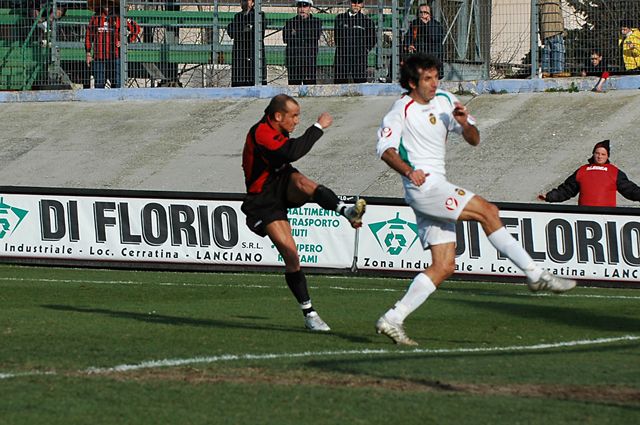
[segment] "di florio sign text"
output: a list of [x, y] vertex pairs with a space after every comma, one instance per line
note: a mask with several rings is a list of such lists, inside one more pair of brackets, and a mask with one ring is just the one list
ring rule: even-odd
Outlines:
[[[109, 198], [21, 195], [5, 194], [0, 201], [0, 223], [4, 230], [0, 238], [0, 255], [7, 257], [30, 258], [46, 258], [97, 261], [187, 263], [269, 266], [282, 265], [282, 260], [268, 239], [258, 237], [247, 229], [239, 201], [202, 201], [131, 198]], [[352, 263], [355, 232], [343, 232], [348, 223], [339, 217], [327, 217], [325, 211], [319, 208], [308, 208], [298, 213], [298, 224], [293, 226], [302, 263], [327, 267], [348, 268]]]
[[[500, 212], [507, 229], [522, 245], [535, 261], [556, 274], [579, 279], [640, 281], [640, 217], [629, 215], [613, 215], [525, 211], [510, 211], [506, 209]], [[431, 260], [429, 251], [424, 251], [420, 241], [414, 215], [409, 207], [375, 206], [367, 208], [367, 231], [361, 233], [358, 254], [358, 269], [422, 270], [427, 267]], [[524, 276], [510, 261], [498, 253], [489, 242], [478, 223], [474, 222], [457, 223], [456, 272], [460, 274], [512, 276]]]
[[[199, 200], [121, 196], [79, 196], [0, 193], [0, 256], [6, 259], [33, 259], [46, 263], [48, 259], [93, 262], [125, 262], [137, 264], [162, 263], [244, 266], [250, 267], [283, 266], [282, 258], [268, 239], [259, 237], [248, 230], [239, 200]], [[593, 214], [578, 212], [516, 211], [503, 209], [502, 218], [509, 232], [517, 239], [536, 262], [556, 274], [579, 279], [640, 282], [640, 218], [633, 214]], [[407, 206], [370, 203], [363, 226], [357, 234], [343, 217], [312, 204], [289, 210], [290, 223], [303, 266], [317, 268], [352, 269], [374, 271], [419, 271], [429, 266], [431, 260], [430, 253], [421, 246], [413, 213]], [[524, 276], [517, 268], [493, 248], [477, 223], [458, 223], [456, 274], [464, 275]]]

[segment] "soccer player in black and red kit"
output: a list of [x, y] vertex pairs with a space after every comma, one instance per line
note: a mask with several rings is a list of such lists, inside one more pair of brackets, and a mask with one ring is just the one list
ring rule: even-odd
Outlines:
[[334, 120], [326, 111], [318, 117], [317, 122], [306, 130], [302, 136], [295, 138], [288, 137], [299, 123], [300, 107], [296, 100], [284, 93], [272, 98], [262, 119], [249, 130], [244, 147], [242, 166], [244, 171], [247, 194], [242, 205], [248, 227], [259, 236], [268, 236], [283, 258], [285, 265], [285, 278], [288, 286], [301, 307], [307, 328], [314, 331], [329, 331], [329, 327], [313, 308], [309, 295], [305, 276], [301, 268], [297, 247], [292, 235], [292, 231], [287, 215], [287, 209], [301, 206], [312, 200], [325, 209], [337, 212], [347, 218], [353, 228], [361, 227], [366, 205], [365, 199], [360, 199], [353, 205], [349, 206], [340, 201], [332, 190], [313, 181], [294, 168], [291, 164], [305, 155], [323, 134], [323, 130], [330, 126]]

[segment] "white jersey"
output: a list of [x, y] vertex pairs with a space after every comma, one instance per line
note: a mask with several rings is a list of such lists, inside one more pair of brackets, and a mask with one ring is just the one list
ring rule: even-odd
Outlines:
[[377, 153], [379, 157], [389, 148], [395, 148], [403, 160], [414, 169], [421, 169], [428, 173], [436, 173], [445, 176], [445, 164], [446, 144], [449, 132], [462, 133], [462, 126], [453, 118], [454, 103], [459, 100], [452, 94], [443, 90], [437, 90], [435, 96], [428, 104], [422, 105], [413, 100], [410, 96], [406, 95], [396, 101], [390, 110], [383, 119], [382, 124], [378, 132]]

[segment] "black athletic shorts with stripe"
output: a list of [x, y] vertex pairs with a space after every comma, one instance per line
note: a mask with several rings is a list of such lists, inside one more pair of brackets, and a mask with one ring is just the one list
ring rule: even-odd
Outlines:
[[262, 191], [258, 194], [247, 194], [241, 208], [242, 212], [246, 215], [246, 223], [250, 230], [262, 237], [266, 236], [266, 225], [274, 221], [281, 220], [288, 220], [287, 211], [288, 208], [294, 208], [302, 206], [305, 202], [291, 203], [287, 198], [287, 190], [291, 174], [299, 171], [287, 163], [284, 169], [277, 172], [272, 177], [264, 186]]

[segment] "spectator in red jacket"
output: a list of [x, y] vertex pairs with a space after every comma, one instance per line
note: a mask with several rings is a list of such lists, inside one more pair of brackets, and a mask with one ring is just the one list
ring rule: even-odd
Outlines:
[[[120, 17], [113, 3], [108, 2], [101, 7], [96, 7], [87, 27], [85, 40], [86, 58], [87, 65], [93, 67], [93, 72], [96, 88], [105, 88], [106, 80], [110, 80], [110, 87], [116, 88], [121, 86], [120, 75], [120, 51], [121, 47], [120, 28]], [[129, 43], [134, 42], [141, 32], [139, 25], [131, 19], [126, 19]]]
[[640, 201], [640, 187], [628, 179], [627, 175], [609, 161], [610, 149], [610, 140], [604, 140], [594, 145], [593, 154], [587, 164], [583, 165], [564, 181], [561, 185], [545, 194], [538, 195], [538, 199], [548, 202], [563, 202], [579, 194], [578, 204], [582, 206], [593, 206], [616, 207], [616, 191], [629, 200]]

